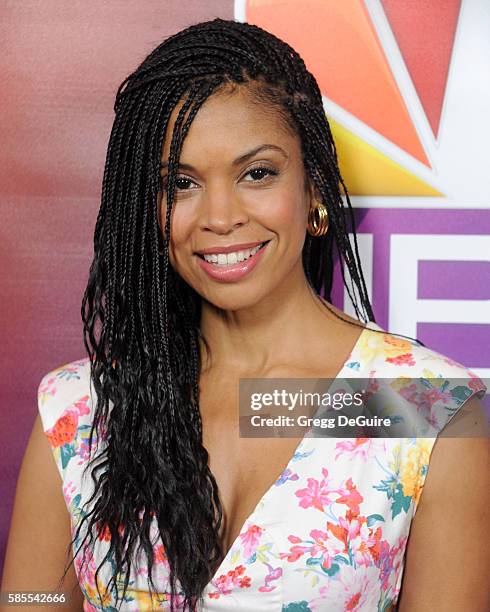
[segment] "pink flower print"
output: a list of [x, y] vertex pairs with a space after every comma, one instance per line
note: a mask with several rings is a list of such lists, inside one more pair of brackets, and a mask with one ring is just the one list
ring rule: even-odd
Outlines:
[[437, 430], [441, 429], [440, 428], [439, 422], [437, 416], [435, 412], [426, 415], [426, 417], [427, 423], [433, 428]]
[[372, 564], [373, 559], [372, 548], [376, 546], [378, 540], [377, 536], [373, 534], [371, 529], [368, 527], [366, 517], [357, 517], [353, 518], [349, 521], [341, 517], [339, 520], [339, 525], [345, 529], [349, 544], [349, 548], [357, 566], [363, 565], [367, 567]]
[[343, 543], [340, 547], [338, 543], [339, 542], [329, 537], [328, 532], [324, 532], [316, 529], [310, 532], [310, 535], [314, 542], [309, 551], [311, 558], [318, 558], [322, 557], [322, 567], [327, 570], [331, 567], [333, 557], [334, 557], [344, 551], [345, 547]]
[[469, 373], [471, 378], [472, 379], [468, 381], [468, 386], [472, 391], [476, 392], [486, 388], [485, 387], [485, 386], [480, 378], [470, 372]]
[[336, 444], [334, 449], [338, 451], [334, 458], [336, 459], [344, 453], [353, 453], [359, 448], [366, 444], [369, 440], [369, 438], [358, 438], [354, 439], [347, 439]]
[[329, 608], [340, 612], [366, 612], [372, 610], [378, 610], [379, 588], [379, 569], [373, 566], [365, 568], [361, 567], [355, 568], [349, 565], [343, 565], [337, 579], [329, 581], [328, 585], [320, 588], [320, 597], [316, 598], [309, 603], [309, 606], [312, 611], [325, 609], [324, 605], [325, 600], [328, 596]]
[[426, 420], [430, 420], [430, 400], [428, 403], [426, 392], [420, 390], [420, 386], [414, 383], [409, 384], [404, 384], [399, 390], [399, 394], [409, 403], [416, 407], [417, 412], [423, 416]]
[[274, 484], [275, 486], [279, 486], [283, 484], [289, 480], [294, 481], [298, 480], [299, 478], [298, 474], [297, 473], [293, 473], [291, 469], [290, 470], [289, 468], [284, 470]]
[[295, 492], [295, 495], [302, 499], [299, 503], [300, 506], [305, 509], [313, 507], [323, 512], [324, 510], [324, 506], [333, 503], [334, 499], [330, 495], [338, 491], [329, 488], [331, 482], [328, 478], [328, 470], [323, 467], [322, 472], [324, 477], [321, 481], [311, 478], [307, 479], [308, 487]]
[[354, 485], [350, 477], [345, 484], [345, 488], [341, 496], [337, 499], [337, 503], [342, 504], [346, 504], [353, 515], [359, 515], [359, 505], [364, 499], [357, 489], [356, 485]]
[[85, 544], [83, 548], [83, 556], [77, 554], [75, 561], [75, 567], [79, 582], [81, 585], [95, 587], [95, 575], [96, 569], [93, 554], [88, 544]]
[[328, 537], [328, 533], [322, 531], [318, 529], [313, 529], [310, 533], [311, 538], [314, 540], [314, 544], [310, 547], [309, 553], [312, 558], [317, 558], [322, 557], [322, 565], [325, 569], [329, 569], [331, 565], [331, 557], [328, 550], [327, 545]]
[[335, 459], [343, 455], [347, 456], [350, 460], [359, 459], [364, 462], [379, 453], [385, 451], [385, 442], [371, 438], [357, 438], [355, 439], [346, 439], [341, 442], [336, 443], [335, 448], [338, 452], [335, 456]]
[[[328, 570], [331, 566], [333, 557], [347, 550], [347, 546], [345, 542], [341, 541], [342, 535], [337, 538], [330, 538], [328, 532], [317, 529], [312, 529], [309, 534], [311, 539], [306, 541], [307, 545], [298, 545], [304, 541], [295, 536], [290, 535], [287, 539], [295, 545], [290, 548], [289, 553], [280, 553], [280, 559], [286, 558], [288, 562], [295, 562], [307, 552], [310, 558], [321, 559], [321, 564], [323, 568]], [[327, 523], [328, 529], [331, 525]], [[346, 533], [345, 529], [341, 532]]]
[[271, 585], [272, 582], [278, 579], [282, 576], [282, 568], [278, 567], [279, 568], [273, 568], [270, 564], [266, 563], [267, 567], [269, 568], [269, 572], [265, 578], [265, 584], [258, 589], [259, 592], [269, 592], [275, 589], [277, 585]]
[[[344, 553], [352, 555], [353, 559], [357, 565], [370, 566], [377, 557], [379, 544], [381, 536], [381, 529], [377, 528], [374, 534], [372, 529], [368, 527], [366, 517], [362, 516], [349, 516], [347, 519], [340, 516], [338, 524], [327, 522], [327, 528], [331, 535], [329, 542], [329, 550], [335, 551], [334, 554]], [[333, 543], [332, 537], [343, 545]]]
[[[78, 459], [79, 457], [78, 465], [82, 465], [88, 460], [90, 459], [89, 448], [89, 431], [85, 431], [81, 433], [80, 440], [77, 451]], [[97, 443], [97, 439], [95, 431], [94, 432], [92, 447], [92, 454], [94, 451], [95, 446]]]
[[445, 392], [436, 387], [432, 387], [424, 393], [424, 398], [426, 402], [430, 407], [436, 402], [441, 400], [444, 404], [448, 403], [452, 400], [452, 396], [450, 392]]
[[44, 378], [41, 382], [38, 389], [38, 393], [40, 402], [43, 405], [46, 400], [47, 396], [55, 396], [57, 389], [56, 384], [56, 377], [51, 377], [49, 378]]
[[369, 370], [368, 377], [368, 382], [367, 386], [363, 391], [363, 403], [366, 404], [371, 398], [373, 396], [378, 392], [380, 388], [380, 384], [376, 378], [377, 374], [377, 369]]
[[68, 481], [66, 485], [63, 486], [63, 496], [64, 494], [65, 501], [68, 507], [70, 506], [72, 499], [72, 494], [76, 491], [76, 487], [73, 483], [72, 481]]
[[86, 415], [90, 413], [89, 400], [89, 396], [87, 395], [81, 398], [73, 404], [73, 407], [77, 409], [79, 416]]
[[218, 599], [222, 595], [228, 595], [232, 593], [235, 586], [242, 588], [247, 588], [251, 586], [251, 580], [249, 576], [244, 575], [245, 571], [245, 567], [242, 565], [238, 565], [233, 570], [229, 570], [226, 574], [221, 575], [212, 581], [212, 585], [216, 588], [216, 591], [209, 593], [208, 596], [211, 599]]
[[391, 579], [392, 584], [395, 584], [399, 573], [405, 552], [408, 537], [404, 536], [399, 539], [397, 545], [391, 547], [387, 541], [381, 541], [377, 549], [378, 554], [375, 557], [375, 563], [380, 569], [380, 579], [383, 590], [387, 591]]
[[418, 386], [412, 382], [408, 384], [404, 384], [404, 386], [401, 386], [399, 390], [399, 394], [410, 403], [420, 406], [421, 404], [420, 394], [418, 391]]
[[312, 547], [308, 546], [299, 546], [300, 543], [302, 543], [302, 539], [298, 537], [293, 535], [289, 535], [288, 538], [289, 541], [295, 545], [290, 548], [290, 552], [286, 553], [280, 553], [280, 558], [282, 559], [286, 558], [288, 562], [295, 562]]
[[253, 555], [259, 543], [260, 538], [264, 530], [259, 525], [251, 524], [244, 533], [241, 533], [239, 537], [242, 543], [244, 556], [247, 559]]
[[386, 361], [395, 365], [407, 365], [411, 366], [415, 365], [415, 361], [413, 358], [413, 354], [411, 353], [404, 353], [406, 354], [399, 355], [395, 357], [390, 357], [386, 358]]

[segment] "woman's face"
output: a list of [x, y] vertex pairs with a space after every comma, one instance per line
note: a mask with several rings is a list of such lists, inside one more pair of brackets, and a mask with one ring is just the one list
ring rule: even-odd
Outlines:
[[[304, 188], [304, 172], [299, 138], [286, 131], [277, 113], [251, 102], [246, 90], [242, 88], [232, 93], [218, 93], [209, 98], [199, 110], [190, 127], [182, 148], [171, 217], [169, 258], [173, 269], [207, 301], [224, 310], [235, 310], [256, 304], [285, 283], [298, 282], [302, 275], [301, 253], [304, 242], [309, 205], [313, 204], [311, 191]], [[161, 228], [165, 228], [167, 163], [170, 147], [170, 137], [181, 103], [172, 113], [162, 154], [162, 175], [163, 197], [159, 194], [159, 220]]]

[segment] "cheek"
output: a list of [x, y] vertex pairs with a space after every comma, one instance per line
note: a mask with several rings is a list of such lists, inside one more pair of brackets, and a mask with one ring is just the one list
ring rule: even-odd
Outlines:
[[196, 212], [192, 206], [186, 206], [183, 204], [175, 203], [171, 215], [171, 236], [173, 237], [175, 245], [179, 247], [179, 248], [188, 243], [196, 224]]
[[281, 193], [279, 197], [275, 198], [268, 204], [267, 209], [264, 215], [269, 220], [271, 227], [275, 227], [279, 231], [283, 231], [289, 234], [294, 233], [303, 234], [305, 230], [307, 218], [307, 209], [304, 194], [292, 190], [290, 191]]
[[[171, 216], [170, 235], [170, 250], [169, 257], [172, 265], [177, 272], [183, 266], [185, 266], [190, 254], [192, 254], [192, 234], [193, 222], [192, 211], [183, 209], [178, 203], [174, 203], [174, 205]], [[161, 219], [162, 234], [164, 229], [165, 219], [165, 209], [163, 209]]]

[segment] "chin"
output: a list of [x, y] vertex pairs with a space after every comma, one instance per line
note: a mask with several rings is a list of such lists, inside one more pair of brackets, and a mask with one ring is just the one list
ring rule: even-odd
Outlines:
[[252, 289], [246, 289], [242, 287], [226, 285], [221, 292], [219, 289], [209, 292], [201, 293], [202, 298], [216, 308], [226, 311], [236, 311], [253, 307], [259, 303], [267, 294], [263, 289], [259, 292]]

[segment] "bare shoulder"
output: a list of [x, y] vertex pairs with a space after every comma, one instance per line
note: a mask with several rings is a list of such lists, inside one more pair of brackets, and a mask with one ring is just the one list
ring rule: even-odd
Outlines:
[[464, 407], [434, 444], [423, 493], [417, 512], [412, 524], [407, 549], [405, 572], [400, 600], [400, 612], [450, 609], [456, 612], [470, 610], [476, 612], [490, 610], [490, 588], [487, 569], [490, 565], [489, 547], [485, 544], [490, 522], [490, 445], [488, 435], [488, 417], [480, 400], [474, 397], [467, 401]]
[[66, 564], [72, 557], [66, 557], [71, 538], [70, 520], [62, 491], [62, 482], [49, 443], [43, 430], [41, 418], [38, 413], [35, 419], [21, 465], [17, 483], [2, 581], [2, 590], [41, 590], [46, 591], [61, 590], [67, 592], [72, 592], [70, 604], [60, 609], [81, 610], [83, 599], [72, 564], [63, 584], [58, 588]]
[[341, 319], [349, 323], [360, 325], [363, 323], [358, 320], [352, 317], [323, 298], [318, 296], [321, 301], [327, 308], [332, 314], [336, 318], [334, 319], [337, 323]]

